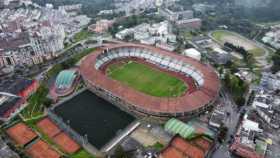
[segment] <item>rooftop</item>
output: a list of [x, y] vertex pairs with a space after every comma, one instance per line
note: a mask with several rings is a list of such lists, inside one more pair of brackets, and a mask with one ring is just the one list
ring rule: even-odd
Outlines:
[[21, 99], [20, 97], [7, 93], [0, 92], [0, 117], [4, 117], [4, 116], [8, 110], [14, 107]]
[[74, 70], [63, 70], [65, 71], [61, 71], [58, 75], [56, 79], [56, 80], [55, 84], [56, 88], [61, 89], [67, 89], [71, 87], [77, 75], [76, 73], [78, 72]]
[[204, 135], [211, 138], [214, 138], [214, 133], [207, 128], [199, 125], [195, 122], [191, 122], [187, 124], [179, 120], [173, 118], [168, 121], [167, 122], [164, 127], [166, 131], [167, 131], [174, 134], [178, 134], [182, 137], [186, 139], [191, 139], [200, 135]]
[[30, 85], [34, 83], [34, 80], [32, 80], [20, 78], [21, 79], [16, 79], [13, 81], [7, 81], [7, 84], [3, 83], [3, 85], [7, 85], [4, 87], [0, 87], [0, 91], [11, 93], [15, 95], [17, 95], [23, 90], [30, 86]]

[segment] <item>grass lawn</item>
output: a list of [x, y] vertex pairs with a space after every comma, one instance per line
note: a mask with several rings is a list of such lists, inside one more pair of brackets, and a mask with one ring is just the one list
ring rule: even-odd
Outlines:
[[153, 147], [154, 148], [159, 151], [163, 149], [164, 147], [164, 145], [158, 142], [154, 144]]
[[83, 30], [75, 34], [73, 38], [74, 42], [78, 42], [87, 38], [91, 36], [92, 35], [94, 34], [86, 30]]
[[235, 35], [233, 34], [232, 34], [226, 31], [218, 30], [220, 31], [215, 31], [212, 33], [213, 39], [214, 37], [217, 41], [222, 42], [223, 42], [222, 38], [227, 35]]
[[250, 53], [254, 55], [252, 56], [259, 57], [264, 55], [264, 50], [260, 48], [257, 48], [249, 50], [249, 54]]
[[70, 158], [96, 158], [90, 154], [86, 151], [84, 150], [80, 150], [80, 151], [70, 156]]
[[150, 67], [150, 66], [132, 61], [129, 62], [120, 64], [120, 63], [110, 65], [108, 69], [107, 68], [107, 73], [110, 77], [123, 83], [139, 91], [153, 96], [162, 97], [174, 97], [182, 95], [187, 89], [187, 87], [185, 83], [181, 80], [177, 78], [159, 70]]
[[28, 98], [28, 104], [26, 108], [21, 112], [22, 116], [26, 119], [30, 119], [32, 118], [37, 117], [43, 114], [45, 106], [44, 104], [49, 100], [46, 98], [49, 91], [47, 87], [44, 85], [40, 85], [40, 86], [37, 91]]

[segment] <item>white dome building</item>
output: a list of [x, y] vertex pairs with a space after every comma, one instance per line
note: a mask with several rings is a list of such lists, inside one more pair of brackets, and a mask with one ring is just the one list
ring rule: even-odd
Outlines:
[[201, 53], [195, 49], [193, 48], [188, 49], [184, 50], [183, 55], [193, 58], [199, 61], [201, 60]]

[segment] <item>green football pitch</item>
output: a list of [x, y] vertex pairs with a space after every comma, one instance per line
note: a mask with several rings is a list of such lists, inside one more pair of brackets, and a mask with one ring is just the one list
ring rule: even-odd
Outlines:
[[107, 75], [113, 79], [117, 80], [128, 86], [133, 88], [139, 91], [152, 96], [161, 97], [174, 97], [181, 96], [187, 89], [187, 85], [181, 80], [165, 72], [163, 72], [150, 66], [132, 61], [128, 61], [130, 62], [124, 62], [110, 65], [107, 70]]

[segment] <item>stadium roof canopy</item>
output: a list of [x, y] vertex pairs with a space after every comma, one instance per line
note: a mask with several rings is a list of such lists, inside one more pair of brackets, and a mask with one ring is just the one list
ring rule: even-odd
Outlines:
[[56, 79], [56, 80], [55, 84], [56, 88], [61, 89], [67, 89], [71, 87], [77, 75], [75, 70], [63, 70], [65, 71], [61, 71], [58, 75]]
[[189, 123], [187, 124], [181, 121], [174, 118], [173, 118], [168, 121], [167, 122], [164, 127], [166, 131], [167, 131], [174, 134], [178, 134], [182, 137], [186, 139], [191, 139], [198, 136], [204, 135], [210, 138], [212, 138], [214, 137], [214, 133], [207, 128], [204, 127], [194, 123], [195, 124]]

